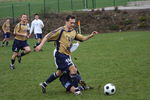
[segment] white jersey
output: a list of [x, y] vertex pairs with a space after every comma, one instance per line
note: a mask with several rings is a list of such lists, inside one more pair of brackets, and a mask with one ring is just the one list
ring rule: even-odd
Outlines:
[[34, 30], [34, 34], [38, 34], [36, 33], [41, 34], [42, 34], [42, 29], [44, 26], [43, 21], [39, 19], [34, 19], [31, 24], [30, 33], [31, 34]]

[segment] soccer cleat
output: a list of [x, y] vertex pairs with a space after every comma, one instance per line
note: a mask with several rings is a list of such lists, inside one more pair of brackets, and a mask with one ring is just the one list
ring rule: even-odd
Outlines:
[[13, 64], [10, 64], [10, 69], [13, 69], [11, 70], [15, 69], [15, 66]]
[[4, 44], [0, 45], [3, 47], [4, 47]]
[[84, 89], [84, 90], [95, 89], [93, 87], [89, 86], [85, 83], [86, 82], [82, 80], [81, 79], [80, 84]]
[[80, 83], [81, 86], [86, 86], [86, 85], [85, 81], [81, 80]]
[[38, 47], [36, 46], [36, 45], [32, 47], [34, 48]]
[[73, 93], [77, 96], [78, 95], [82, 95], [82, 92], [81, 91], [77, 91]]
[[21, 55], [17, 56], [19, 64], [20, 62], [21, 64], [21, 56], [19, 56]]
[[46, 93], [46, 87], [42, 84], [44, 83], [40, 83], [40, 85], [42, 89], [42, 93]]
[[86, 86], [83, 87], [85, 90], [94, 89], [94, 87], [88, 86]]

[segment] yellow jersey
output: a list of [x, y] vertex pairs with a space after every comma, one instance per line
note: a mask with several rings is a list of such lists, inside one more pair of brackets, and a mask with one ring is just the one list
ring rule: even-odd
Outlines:
[[6, 33], [6, 32], [10, 32], [10, 23], [6, 23], [6, 21], [2, 26], [3, 31]]
[[23, 24], [19, 23], [15, 26], [14, 32], [15, 36], [15, 39], [23, 41], [28, 39], [26, 38], [28, 37], [21, 36], [16, 34], [17, 32], [23, 34], [27, 34], [28, 27], [27, 24]]
[[71, 54], [70, 49], [72, 46], [73, 39], [74, 40], [82, 41], [82, 38], [84, 38], [84, 36], [80, 34], [79, 35], [75, 29], [73, 29], [70, 31], [66, 31], [66, 27], [64, 26], [62, 27], [61, 27], [55, 30], [48, 34], [50, 35], [47, 35], [47, 39], [50, 41], [55, 41], [56, 43], [56, 47], [57, 51], [64, 54], [69, 55]]

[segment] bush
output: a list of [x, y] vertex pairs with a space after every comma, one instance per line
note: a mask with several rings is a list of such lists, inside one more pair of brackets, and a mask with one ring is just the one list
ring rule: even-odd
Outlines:
[[110, 30], [119, 30], [119, 28], [120, 30], [119, 25], [112, 25], [108, 28], [110, 28]]
[[146, 22], [142, 22], [137, 25], [139, 28], [144, 28], [148, 27], [148, 24]]
[[138, 18], [140, 22], [145, 22], [147, 20], [146, 16], [141, 16]]
[[132, 24], [132, 20], [128, 19], [125, 19], [124, 21], [124, 25], [127, 25]]

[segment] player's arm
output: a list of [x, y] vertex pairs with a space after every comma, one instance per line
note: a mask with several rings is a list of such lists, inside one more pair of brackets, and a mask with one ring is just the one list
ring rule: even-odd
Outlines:
[[2, 25], [2, 29], [4, 33], [6, 33], [5, 28], [6, 24], [5, 23]]
[[45, 35], [40, 44], [41, 45], [38, 45], [35, 49], [35, 51], [40, 51], [46, 42], [50, 39], [53, 34], [56, 34], [52, 32], [54, 31], [51, 32], [46, 35]]
[[91, 38], [95, 35], [99, 33], [97, 31], [93, 31], [90, 35], [84, 36], [80, 34], [77, 34], [75, 38], [78, 40], [83, 41], [87, 40]]
[[41, 21], [41, 28], [45, 27], [44, 26], [44, 24], [42, 20]]
[[26, 32], [26, 34], [19, 32], [21, 27], [18, 23], [18, 26], [17, 24], [14, 30], [14, 35], [22, 36], [23, 37], [27, 37], [28, 34]]
[[63, 28], [61, 27], [57, 29], [53, 31], [52, 31], [46, 35], [45, 35], [40, 44], [41, 45], [38, 45], [35, 49], [36, 51], [40, 51], [45, 43], [46, 42], [50, 40], [50, 41], [53, 40], [53, 41], [57, 40], [60, 33], [60, 30]]
[[32, 20], [30, 31], [29, 37], [30, 37], [33, 31], [34, 25], [34, 24]]
[[47, 34], [42, 40], [40, 44], [41, 45], [38, 45], [35, 49], [35, 51], [40, 51], [44, 45], [45, 43], [48, 39], [47, 36], [50, 34]]

